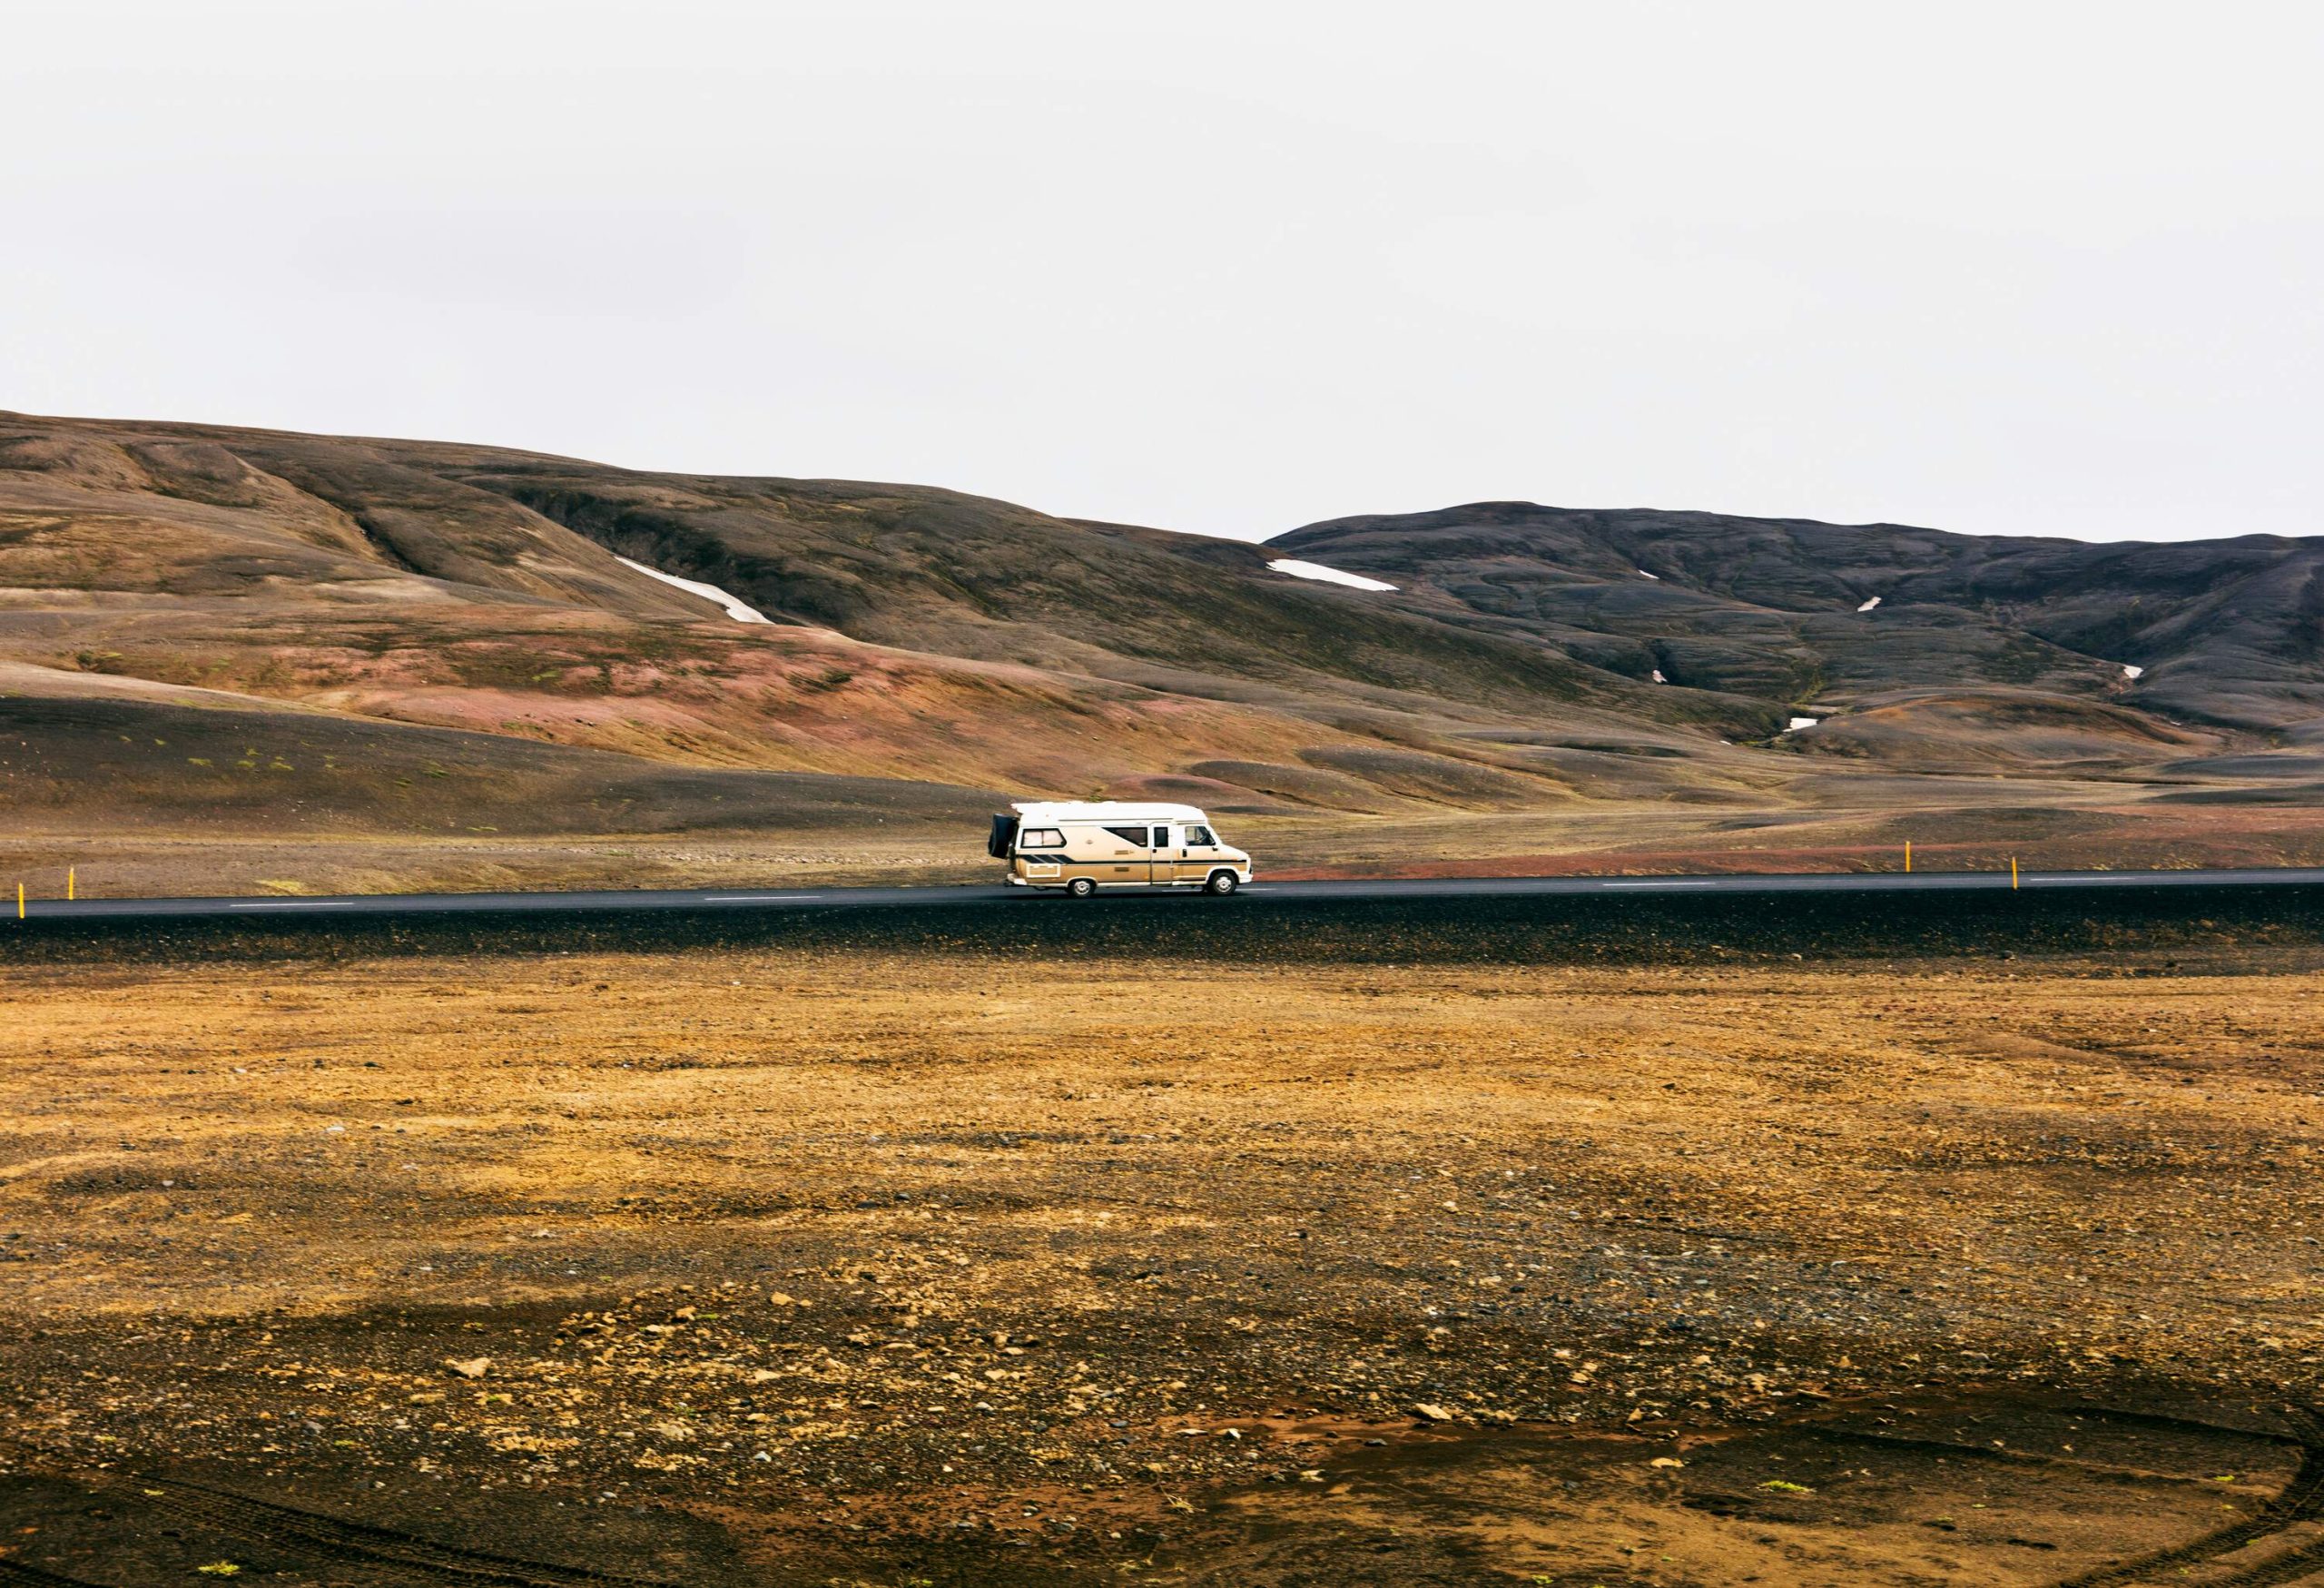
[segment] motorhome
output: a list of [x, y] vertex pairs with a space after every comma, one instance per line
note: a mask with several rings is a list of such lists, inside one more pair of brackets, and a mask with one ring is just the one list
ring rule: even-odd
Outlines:
[[1206, 813], [1194, 806], [1172, 804], [1120, 802], [1019, 803], [993, 817], [988, 853], [1009, 863], [1011, 885], [1060, 890], [1080, 899], [1104, 889], [1197, 889], [1214, 895], [1230, 895], [1252, 879], [1250, 855], [1222, 843]]

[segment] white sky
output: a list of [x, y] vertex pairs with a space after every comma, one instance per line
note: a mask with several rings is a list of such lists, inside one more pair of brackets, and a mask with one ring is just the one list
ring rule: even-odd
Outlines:
[[2073, 3], [1343, 5], [753, 5], [0, 0], [0, 408], [495, 441], [645, 468], [921, 480], [1059, 511], [1256, 538], [1329, 516], [1516, 497], [1571, 506], [1660, 506], [2114, 538], [2323, 530], [2324, 5]]

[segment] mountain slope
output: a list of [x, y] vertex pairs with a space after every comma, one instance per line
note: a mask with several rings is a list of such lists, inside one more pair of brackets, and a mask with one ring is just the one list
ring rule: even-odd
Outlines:
[[[931, 487], [652, 474], [500, 449], [182, 425], [0, 417], [0, 804], [23, 832], [133, 826], [260, 833], [823, 833], [832, 823], [948, 824], [1004, 794], [1165, 795], [1344, 835], [1368, 822], [1446, 845], [1453, 821], [1475, 821], [1472, 852], [1545, 852], [1544, 824], [1641, 811], [1698, 835], [1717, 818], [1737, 835], [1821, 813], [1989, 802], [1994, 776], [2019, 782], [2018, 804], [2142, 797], [2281, 805], [2324, 775], [2300, 746], [2324, 720], [2317, 543], [2270, 539], [2121, 547], [1679, 513], [1576, 512], [1513, 502], [1314, 525], [1260, 547], [1052, 515]], [[1352, 590], [1275, 571], [1281, 556], [1378, 577], [1396, 590]], [[655, 574], [718, 586], [772, 620], [744, 624]]]
[[1423, 514], [1345, 518], [1307, 526], [1270, 541], [1269, 549], [1397, 582], [1413, 608], [1503, 636], [1532, 636], [1613, 670], [1804, 703], [1811, 696], [1843, 702], [1925, 686], [2008, 686], [2111, 701], [2198, 722], [2275, 729], [2324, 717], [2324, 541], [2265, 537], [2152, 545], [1974, 537], [1894, 526], [1860, 527], [1658, 511], [1577, 511], [1522, 503], [1482, 503]]
[[[1764, 709], [1708, 696], [1660, 695], [1537, 644], [1374, 607], [1271, 573], [1253, 549], [1140, 528], [1070, 523], [1009, 505], [922, 488], [654, 476], [486, 448], [18, 417], [0, 419], [0, 656], [42, 669], [159, 681], [375, 719], [482, 731], [678, 763], [916, 779], [1074, 794], [1170, 778], [1228, 808], [1307, 803], [1209, 774], [1230, 763], [1285, 789], [1334, 758], [1358, 770], [1307, 784], [1324, 810], [1469, 800], [1497, 807], [1569, 797], [1551, 769], [1525, 766], [1468, 731], [1559, 715], [1597, 726], [1640, 717], [1704, 739], [1763, 725]], [[727, 587], [776, 622], [745, 626], [623, 560]]]

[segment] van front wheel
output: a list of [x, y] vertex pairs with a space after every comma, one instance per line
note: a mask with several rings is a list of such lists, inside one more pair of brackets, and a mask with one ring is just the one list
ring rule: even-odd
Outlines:
[[1211, 873], [1206, 884], [1206, 891], [1215, 896], [1227, 896], [1236, 892], [1240, 881], [1235, 873], [1228, 871], [1220, 871]]
[[1069, 896], [1076, 899], [1088, 899], [1095, 893], [1097, 885], [1092, 879], [1086, 877], [1076, 877], [1068, 883], [1066, 890]]

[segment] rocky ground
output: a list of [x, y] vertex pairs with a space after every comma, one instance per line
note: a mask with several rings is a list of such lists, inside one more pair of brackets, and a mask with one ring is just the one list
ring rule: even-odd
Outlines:
[[230, 962], [98, 948], [0, 969], [0, 1250], [6, 1303], [0, 1582], [567, 1583], [2287, 1583], [2324, 1572], [2323, 1041], [2312, 932], [2276, 938], [1822, 962], [1766, 949], [1591, 968], [1513, 949], [1352, 964], [1250, 950], [1155, 959], [1121, 944], [772, 942], [653, 952], [566, 948]]

